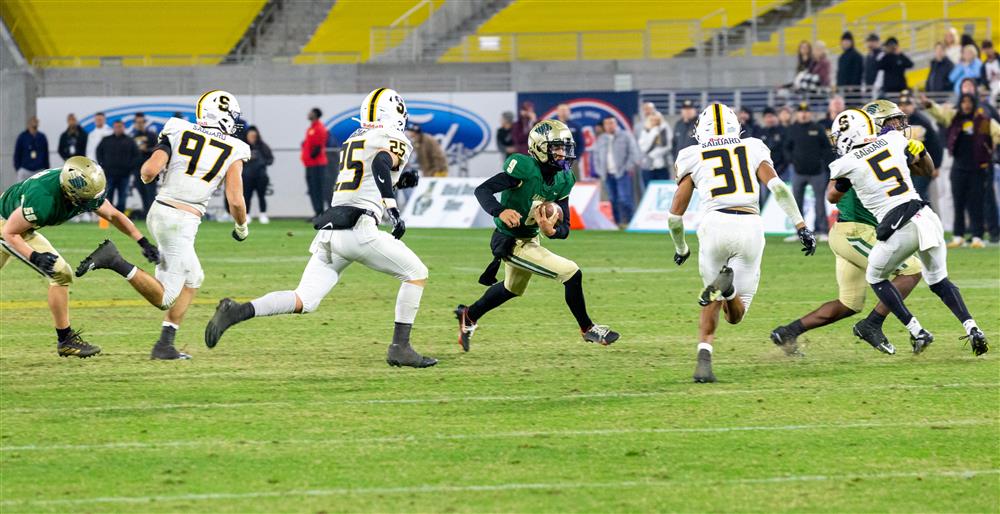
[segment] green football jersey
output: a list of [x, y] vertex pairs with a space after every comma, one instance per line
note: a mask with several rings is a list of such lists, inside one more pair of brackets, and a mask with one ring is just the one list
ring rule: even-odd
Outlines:
[[0, 196], [0, 217], [9, 218], [12, 212], [21, 207], [24, 218], [36, 228], [61, 224], [82, 213], [87, 212], [86, 205], [77, 206], [71, 203], [63, 194], [60, 182], [61, 168], [55, 168], [40, 172], [25, 180], [12, 186]]
[[532, 238], [538, 234], [538, 226], [532, 215], [532, 207], [538, 203], [558, 201], [568, 197], [576, 179], [570, 170], [557, 172], [551, 183], [545, 183], [539, 164], [532, 157], [522, 154], [513, 154], [504, 162], [504, 171], [521, 182], [519, 187], [501, 192], [500, 202], [504, 209], [513, 209], [521, 215], [521, 223], [518, 227], [510, 228], [498, 217], [494, 218], [497, 229], [507, 235], [519, 238]]
[[853, 188], [845, 193], [837, 204], [838, 212], [838, 221], [853, 222], [875, 226], [879, 225], [876, 219], [862, 204]]

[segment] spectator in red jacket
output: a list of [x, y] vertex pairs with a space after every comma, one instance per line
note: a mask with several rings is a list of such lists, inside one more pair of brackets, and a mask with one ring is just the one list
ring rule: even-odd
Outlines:
[[321, 121], [322, 111], [318, 108], [313, 108], [308, 115], [308, 120], [311, 122], [301, 146], [301, 160], [306, 169], [306, 179], [308, 192], [315, 215], [321, 214], [326, 208], [324, 200], [324, 187], [326, 168], [328, 164], [325, 147], [328, 136], [328, 131]]

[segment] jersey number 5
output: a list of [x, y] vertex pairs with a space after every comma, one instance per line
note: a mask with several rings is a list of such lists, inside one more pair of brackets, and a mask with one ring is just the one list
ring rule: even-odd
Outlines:
[[[721, 162], [719, 167], [714, 168], [714, 172], [716, 176], [724, 176], [725, 180], [725, 185], [710, 190], [711, 197], [716, 197], [731, 194], [737, 192], [737, 186], [732, 165], [732, 160], [729, 150], [723, 149], [717, 149], [703, 152], [702, 157], [705, 161], [716, 158], [719, 158]], [[742, 179], [743, 189], [748, 195], [754, 193], [754, 186], [752, 177], [748, 168], [747, 151], [745, 145], [733, 148], [732, 152], [736, 155]]]
[[881, 162], [888, 159], [892, 156], [888, 150], [883, 150], [866, 160], [878, 180], [883, 182], [891, 179], [895, 179], [898, 185], [894, 188], [886, 193], [890, 197], [899, 195], [908, 191], [909, 187], [905, 181], [898, 167], [894, 167], [887, 169], [882, 169]]
[[[189, 132], [184, 132], [181, 138], [178, 153], [189, 157], [189, 163], [185, 173], [193, 176], [197, 169], [203, 150], [205, 146], [206, 138], [200, 134]], [[231, 146], [211, 138], [208, 142], [209, 145], [220, 149], [220, 153], [212, 167], [201, 179], [209, 183], [218, 174], [227, 159], [231, 154], [233, 149]]]
[[[364, 169], [364, 162], [355, 158], [355, 152], [364, 149], [365, 140], [355, 140], [344, 144], [341, 149], [340, 164], [340, 170], [338, 174], [338, 182], [334, 191], [354, 191], [359, 189], [363, 175]], [[346, 178], [350, 175], [344, 172], [349, 170], [354, 171], [353, 176], [348, 180], [340, 180], [340, 176]]]

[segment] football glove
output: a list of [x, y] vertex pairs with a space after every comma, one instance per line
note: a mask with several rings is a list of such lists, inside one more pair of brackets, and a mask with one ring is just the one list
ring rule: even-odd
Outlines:
[[405, 233], [406, 227], [404, 222], [401, 218], [399, 210], [394, 207], [387, 209], [387, 215], [393, 228], [391, 232], [392, 236], [396, 239], [401, 239]]
[[416, 171], [403, 171], [398, 178], [396, 188], [399, 189], [403, 189], [412, 188], [418, 185], [419, 179], [419, 175]]
[[156, 264], [160, 264], [160, 256], [157, 248], [150, 243], [146, 237], [143, 237], [137, 241], [142, 250], [143, 256], [150, 262]]
[[803, 246], [802, 251], [807, 256], [815, 255], [817, 244], [816, 239], [812, 231], [811, 231], [806, 227], [802, 227], [797, 230], [797, 234], [800, 241]]
[[29, 260], [32, 264], [46, 275], [51, 277], [54, 272], [54, 267], [59, 257], [55, 253], [33, 251], [29, 257]]
[[232, 232], [232, 237], [237, 241], [242, 242], [248, 237], [249, 231], [248, 225], [245, 222], [243, 225], [237, 224]]
[[684, 264], [691, 254], [690, 250], [683, 255], [675, 252], [673, 259], [676, 265], [680, 266]]

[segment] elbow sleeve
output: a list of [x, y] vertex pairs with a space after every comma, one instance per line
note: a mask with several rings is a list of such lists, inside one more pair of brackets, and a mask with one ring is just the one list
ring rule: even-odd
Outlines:
[[668, 226], [672, 240], [674, 244], [676, 253], [683, 255], [688, 253], [689, 250], [685, 240], [683, 220], [682, 216], [671, 213], [668, 216]]
[[797, 205], [791, 191], [785, 183], [780, 178], [776, 177], [768, 182], [767, 186], [774, 196], [779, 205], [793, 224], [797, 225], [804, 222], [798, 206]]
[[388, 152], [382, 151], [377, 154], [373, 159], [372, 164], [372, 171], [378, 188], [383, 198], [394, 198], [392, 181], [391, 177], [392, 159]]

